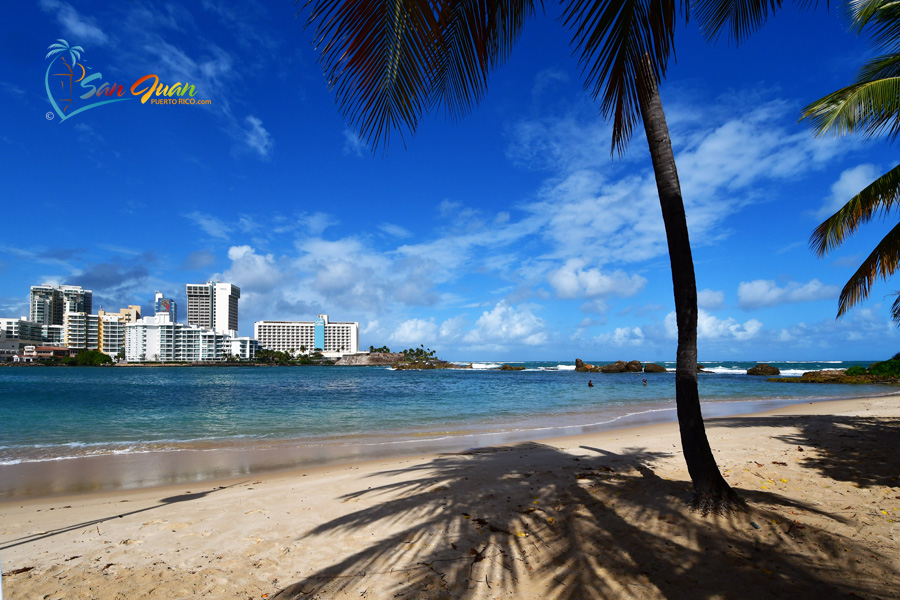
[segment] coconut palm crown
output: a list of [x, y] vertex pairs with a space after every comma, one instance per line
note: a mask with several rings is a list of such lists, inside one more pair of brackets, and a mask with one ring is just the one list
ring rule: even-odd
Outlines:
[[46, 58], [57, 55], [61, 55], [68, 52], [71, 62], [70, 66], [74, 68], [81, 54], [85, 50], [80, 46], [70, 46], [66, 40], [58, 39], [57, 42], [48, 47], [49, 51], [45, 57]]
[[[612, 153], [624, 153], [638, 119], [643, 123], [656, 179], [671, 264], [678, 336], [676, 355], [676, 401], [684, 455], [695, 492], [694, 504], [703, 510], [731, 510], [744, 504], [722, 478], [708, 443], [701, 414], [697, 378], [697, 289], [683, 201], [668, 131], [657, 85], [665, 76], [670, 56], [674, 56], [674, 37], [678, 21], [694, 12], [705, 36], [712, 41], [724, 32], [739, 40], [758, 28], [782, 4], [781, 0], [563, 0], [561, 21], [572, 33], [572, 47], [582, 69], [585, 89], [599, 103], [603, 116], [612, 121]], [[537, 11], [534, 0], [307, 0], [308, 24], [315, 29], [315, 42], [327, 81], [335, 92], [338, 108], [373, 150], [388, 143], [390, 134], [396, 130], [404, 140], [415, 132], [421, 115], [439, 106], [455, 119], [469, 112], [485, 95], [490, 72], [504, 63], [524, 24]]]
[[[859, 33], [868, 29], [877, 45], [888, 52], [864, 64], [853, 84], [838, 90], [812, 103], [804, 109], [803, 118], [809, 120], [818, 135], [829, 133], [837, 135], [859, 132], [868, 137], [883, 135], [894, 142], [900, 134], [900, 4], [889, 0], [851, 0], [847, 5], [854, 29]], [[810, 239], [811, 248], [821, 257], [838, 247], [863, 224], [877, 217], [887, 220], [900, 199], [900, 164], [872, 182], [814, 230]], [[883, 238], [846, 283], [839, 297], [838, 318], [867, 298], [876, 279], [886, 279], [900, 267], [900, 223]], [[892, 307], [892, 318], [900, 325], [900, 291]]]

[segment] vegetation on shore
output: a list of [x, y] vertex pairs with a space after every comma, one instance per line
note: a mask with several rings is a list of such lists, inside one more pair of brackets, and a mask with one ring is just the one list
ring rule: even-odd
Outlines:
[[867, 368], [857, 365], [844, 370], [828, 370], [805, 372], [801, 377], [771, 377], [767, 381], [790, 383], [834, 383], [851, 384], [900, 383], [900, 352], [888, 360], [873, 363]]

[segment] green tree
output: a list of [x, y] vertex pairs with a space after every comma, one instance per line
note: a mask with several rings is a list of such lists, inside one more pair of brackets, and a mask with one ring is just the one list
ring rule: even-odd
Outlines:
[[[638, 118], [643, 121], [656, 179], [667, 238], [672, 274], [678, 332], [676, 375], [676, 400], [683, 450], [694, 489], [694, 504], [704, 510], [726, 510], [744, 505], [721, 476], [709, 445], [702, 419], [697, 382], [697, 291], [683, 200], [658, 87], [673, 50], [678, 11], [696, 13], [706, 36], [714, 39], [726, 26], [738, 39], [755, 29], [782, 3], [762, 0], [682, 0], [569, 0], [564, 3], [563, 23], [573, 31], [573, 41], [585, 80], [585, 88], [600, 104], [603, 115], [613, 121], [612, 152], [624, 153]], [[440, 104], [452, 118], [465, 115], [484, 97], [489, 73], [505, 61], [526, 20], [535, 14], [532, 0], [436, 1], [312, 0], [308, 22], [315, 26], [320, 59], [341, 113], [374, 148], [387, 143], [391, 132], [414, 133], [421, 115]]]
[[[853, 29], [859, 34], [868, 28], [873, 34], [874, 42], [887, 53], [867, 61], [860, 70], [854, 83], [817, 100], [804, 109], [803, 118], [810, 121], [818, 136], [829, 132], [838, 135], [860, 132], [869, 137], [884, 134], [894, 142], [900, 132], [900, 5], [890, 0], [856, 0], [848, 4]], [[877, 217], [886, 218], [900, 199], [900, 164], [873, 181], [815, 229], [810, 238], [810, 246], [821, 257], [838, 247], [862, 225]], [[876, 279], [886, 279], [900, 267], [900, 222], [878, 244], [847, 282], [841, 291], [837, 316], [842, 316], [852, 307], [867, 298]], [[892, 306], [892, 318], [900, 324], [900, 291]]]

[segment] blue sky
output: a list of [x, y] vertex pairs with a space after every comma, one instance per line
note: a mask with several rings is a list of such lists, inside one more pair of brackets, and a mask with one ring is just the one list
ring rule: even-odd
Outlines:
[[[130, 303], [148, 307], [156, 289], [184, 303], [185, 284], [217, 279], [240, 286], [240, 333], [251, 336], [257, 319], [307, 320], [324, 311], [333, 320], [360, 322], [362, 347], [425, 345], [454, 360], [674, 360], [675, 349], [672, 289], [662, 221], [643, 131], [638, 130], [624, 157], [610, 157], [610, 130], [585, 92], [555, 5], [528, 23], [508, 62], [492, 77], [486, 100], [465, 118], [454, 122], [440, 113], [424, 118], [414, 138], [394, 136], [387, 152], [372, 153], [344, 122], [324, 81], [311, 40], [292, 2], [189, 3], [40, 1], [7, 6], [1, 42], [5, 66], [0, 91], [4, 234], [0, 239], [0, 317], [27, 315], [28, 286], [48, 282], [82, 285], [94, 291], [94, 307], [115, 310]], [[684, 193], [700, 293], [700, 360], [883, 359], [900, 350], [897, 330], [888, 317], [894, 283], [877, 283], [869, 300], [836, 321], [838, 291], [889, 226], [874, 223], [834, 254], [818, 260], [807, 247], [808, 234], [823, 218], [896, 160], [895, 148], [885, 142], [856, 139], [816, 139], [798, 118], [802, 106], [849, 82], [871, 47], [848, 32], [838, 12], [785, 10], [739, 48], [726, 40], [708, 46], [692, 22], [677, 33], [677, 59], [661, 89]], [[129, 86], [141, 76], [155, 72], [163, 84], [192, 83], [205, 105], [156, 106], [131, 98], [59, 120], [44, 89], [48, 47], [60, 38], [84, 48], [80, 62], [101, 81]]]

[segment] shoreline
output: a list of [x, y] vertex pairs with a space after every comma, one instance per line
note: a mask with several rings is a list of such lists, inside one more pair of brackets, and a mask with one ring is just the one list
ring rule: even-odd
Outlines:
[[[69, 497], [87, 493], [111, 493], [186, 485], [208, 485], [243, 477], [263, 477], [311, 469], [347, 466], [378, 460], [431, 457], [445, 453], [454, 453], [512, 444], [533, 442], [560, 443], [568, 439], [599, 434], [609, 434], [645, 426], [670, 425], [677, 422], [676, 409], [672, 407], [653, 407], [620, 416], [604, 412], [590, 413], [592, 423], [577, 425], [546, 420], [522, 422], [522, 428], [459, 432], [424, 432], [399, 437], [389, 436], [385, 441], [362, 441], [357, 437], [344, 442], [336, 438], [317, 440], [257, 440], [228, 447], [190, 448], [68, 457], [0, 465], [0, 504], [44, 498]], [[763, 399], [703, 402], [704, 422], [730, 417], [767, 414], [773, 411], [811, 404], [828, 404], [900, 396], [900, 391], [877, 395], [871, 394], [833, 400]]]
[[258, 599], [427, 597], [432, 598], [481, 598], [614, 597], [652, 599], [699, 597], [893, 598], [900, 573], [900, 484], [893, 459], [896, 437], [900, 432], [900, 399], [895, 395], [791, 404], [755, 413], [706, 419], [708, 436], [719, 467], [729, 483], [751, 505], [748, 513], [703, 516], [686, 508], [690, 487], [675, 423], [660, 423], [454, 452], [377, 459], [170, 486], [22, 500], [0, 503], [0, 550], [3, 556], [3, 588], [9, 599], [89, 597], [105, 600], [127, 597], [236, 597]]

